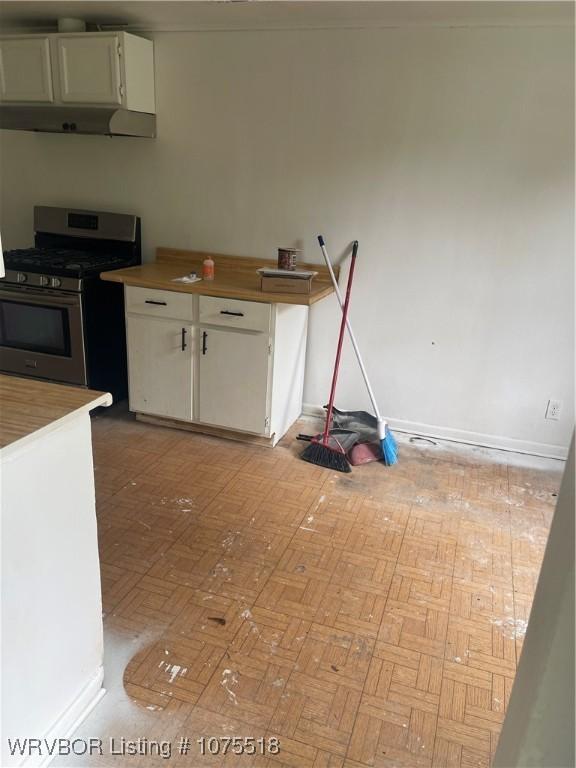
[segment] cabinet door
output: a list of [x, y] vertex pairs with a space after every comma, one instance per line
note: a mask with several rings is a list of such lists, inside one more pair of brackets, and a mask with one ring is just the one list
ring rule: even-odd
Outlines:
[[193, 341], [192, 328], [184, 322], [127, 315], [127, 338], [129, 373], [129, 394], [130, 410], [155, 415], [190, 421], [192, 417], [193, 371]]
[[103, 35], [91, 36], [89, 34], [76, 37], [57, 38], [56, 42], [60, 81], [61, 101], [67, 103], [114, 104], [122, 104], [122, 91], [120, 57], [120, 42], [117, 35]]
[[264, 434], [266, 429], [268, 383], [269, 339], [268, 334], [229, 331], [200, 327], [199, 404], [199, 422], [242, 431]]
[[0, 99], [4, 102], [52, 103], [53, 99], [52, 78], [49, 43], [48, 39], [44, 37], [6, 39], [0, 40]]

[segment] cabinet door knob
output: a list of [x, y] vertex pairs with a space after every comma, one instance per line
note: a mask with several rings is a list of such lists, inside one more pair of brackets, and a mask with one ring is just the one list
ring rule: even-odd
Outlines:
[[187, 347], [186, 341], [186, 337], [187, 329], [183, 327], [181, 330], [181, 351], [185, 351]]
[[245, 313], [237, 311], [222, 310], [221, 309], [220, 314], [225, 315], [243, 317]]
[[202, 354], [205, 355], [207, 351], [207, 333], [205, 330], [202, 335]]
[[145, 302], [143, 303], [155, 305], [159, 305], [166, 306], [167, 304], [168, 303], [164, 301], [150, 300], [145, 300]]

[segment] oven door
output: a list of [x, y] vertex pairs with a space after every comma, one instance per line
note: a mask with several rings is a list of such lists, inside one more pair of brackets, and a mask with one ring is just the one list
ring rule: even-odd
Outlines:
[[22, 287], [11, 287], [0, 285], [0, 369], [6, 372], [86, 386], [87, 382], [82, 320], [81, 295]]

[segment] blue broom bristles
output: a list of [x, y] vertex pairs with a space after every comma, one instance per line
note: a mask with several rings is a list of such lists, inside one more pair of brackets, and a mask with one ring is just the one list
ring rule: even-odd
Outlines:
[[396, 439], [390, 430], [386, 427], [384, 439], [381, 440], [381, 447], [384, 464], [388, 466], [394, 465], [398, 459], [398, 449]]

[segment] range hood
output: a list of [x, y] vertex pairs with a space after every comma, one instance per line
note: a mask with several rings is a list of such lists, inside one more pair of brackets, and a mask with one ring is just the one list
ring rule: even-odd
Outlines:
[[69, 133], [114, 136], [125, 136], [154, 138], [156, 134], [156, 115], [147, 113], [133, 111], [122, 108], [90, 107], [56, 107], [0, 105], [0, 128], [4, 129], [56, 133]]

